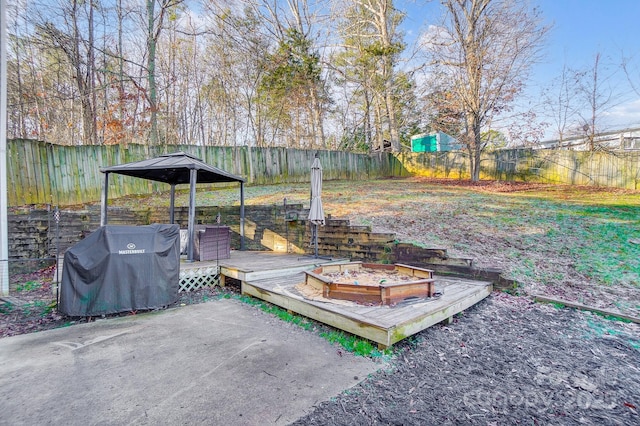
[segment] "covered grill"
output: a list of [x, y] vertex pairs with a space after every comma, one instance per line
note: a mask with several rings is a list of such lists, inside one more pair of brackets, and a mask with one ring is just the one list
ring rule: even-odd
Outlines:
[[179, 225], [156, 224], [145, 226], [121, 226], [109, 225], [103, 226], [69, 249], [65, 254], [62, 280], [60, 291], [59, 312], [71, 316], [91, 316], [165, 307], [176, 302], [178, 297], [180, 254]]

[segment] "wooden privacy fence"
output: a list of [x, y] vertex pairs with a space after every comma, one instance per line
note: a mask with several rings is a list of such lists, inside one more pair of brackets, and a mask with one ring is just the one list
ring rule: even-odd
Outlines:
[[[182, 145], [178, 146], [150, 147], [146, 145], [82, 146], [60, 146], [32, 140], [9, 140], [7, 146], [8, 204], [12, 206], [41, 204], [64, 205], [81, 204], [100, 200], [104, 175], [98, 170], [103, 167], [147, 159], [168, 152], [185, 151], [214, 166], [247, 179], [249, 185], [303, 182], [309, 181], [309, 170], [316, 151], [281, 148], [261, 148]], [[550, 150], [502, 150], [483, 154], [481, 162], [481, 179], [603, 186], [633, 189], [640, 189], [640, 152], [593, 152]], [[415, 175], [441, 178], [470, 179], [469, 157], [466, 152], [409, 153], [393, 154], [389, 153], [359, 154], [340, 151], [319, 151], [325, 180], [361, 180]], [[109, 192], [111, 197], [167, 191], [168, 185], [120, 175], [111, 174]]]
[[[99, 168], [141, 160], [167, 153], [184, 151], [201, 159], [207, 163], [233, 174], [244, 177], [251, 184], [268, 184], [309, 181], [310, 169], [316, 150], [301, 150], [281, 148], [260, 148], [209, 146], [204, 147], [187, 145], [158, 147], [150, 147], [146, 145], [78, 146], [64, 146], [29, 140], [9, 140], [7, 145], [8, 181], [8, 204], [12, 206], [42, 204], [65, 205], [81, 204], [100, 200], [104, 177]], [[385, 152], [369, 155], [337, 151], [319, 151], [325, 180], [345, 179], [362, 180], [394, 176], [408, 176], [397, 159]], [[142, 194], [169, 190], [169, 185], [121, 175], [114, 174], [110, 175], [109, 194], [112, 198], [132, 194]]]
[[[557, 150], [504, 150], [482, 154], [480, 179], [535, 182], [559, 184], [601, 186], [622, 188], [640, 190], [640, 151], [620, 152], [603, 151], [595, 152]], [[469, 155], [465, 152], [438, 152], [436, 153], [402, 153], [397, 155], [398, 160], [406, 171], [414, 175], [439, 178], [470, 179]]]
[[495, 179], [528, 181], [561, 184], [601, 186], [640, 190], [640, 151], [600, 151], [596, 152], [557, 150], [510, 150], [496, 152], [493, 156], [493, 163], [488, 162], [487, 168], [493, 175]]

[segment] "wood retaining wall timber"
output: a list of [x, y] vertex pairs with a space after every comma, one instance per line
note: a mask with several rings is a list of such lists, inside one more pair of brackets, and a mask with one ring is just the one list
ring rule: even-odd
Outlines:
[[[499, 288], [513, 287], [513, 282], [504, 279], [498, 270], [479, 270], [474, 267], [472, 259], [450, 258], [445, 248], [423, 248], [397, 241], [395, 234], [373, 232], [370, 226], [352, 226], [348, 220], [327, 216], [326, 225], [318, 229], [318, 255], [377, 263], [402, 263], [432, 269], [441, 274], [492, 281]], [[10, 270], [14, 274], [16, 265], [21, 267], [31, 258], [55, 258], [58, 248], [60, 254], [100, 226], [100, 211], [98, 206], [91, 206], [78, 210], [64, 210], [60, 212], [60, 222], [56, 223], [53, 210], [21, 209], [9, 214], [9, 244]], [[285, 207], [281, 204], [266, 206], [245, 206], [245, 249], [255, 251], [266, 250], [313, 255], [315, 248], [310, 245], [311, 228], [308, 219], [308, 208], [295, 204]], [[196, 224], [213, 224], [219, 213], [222, 223], [231, 227], [231, 249], [240, 249], [239, 220], [239, 206], [221, 207], [198, 207], [196, 213]], [[109, 224], [140, 225], [168, 222], [168, 212], [163, 209], [142, 209], [110, 208], [109, 213]], [[176, 208], [176, 222], [186, 229], [188, 220], [188, 207]]]

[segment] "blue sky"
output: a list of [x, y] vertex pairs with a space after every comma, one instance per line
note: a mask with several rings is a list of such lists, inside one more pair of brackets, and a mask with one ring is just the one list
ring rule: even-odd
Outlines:
[[542, 75], [550, 73], [562, 66], [563, 61], [572, 66], [589, 65], [595, 53], [599, 51], [611, 57], [610, 59], [619, 63], [622, 54], [628, 55], [632, 53], [640, 54], [640, 26], [638, 22], [640, 18], [640, 1], [634, 0], [537, 0], [548, 23], [553, 23], [553, 28], [549, 41], [547, 63], [538, 67]]
[[[599, 52], [602, 58], [601, 63], [611, 76], [612, 89], [618, 93], [616, 104], [603, 116], [602, 127], [607, 130], [629, 127], [640, 127], [640, 96], [630, 88], [627, 77], [620, 67], [624, 57], [632, 58], [631, 63], [635, 70], [633, 74], [640, 91], [640, 0], [530, 0], [531, 4], [539, 6], [547, 24], [553, 24], [544, 52], [542, 62], [534, 66], [526, 93], [529, 99], [540, 99], [540, 90], [561, 74], [563, 65], [573, 69], [584, 69], [593, 65], [595, 54]], [[437, 24], [440, 16], [440, 1], [404, 0], [396, 6], [406, 11], [405, 29], [410, 35], [430, 25]], [[551, 132], [547, 132], [546, 137], [552, 137]]]

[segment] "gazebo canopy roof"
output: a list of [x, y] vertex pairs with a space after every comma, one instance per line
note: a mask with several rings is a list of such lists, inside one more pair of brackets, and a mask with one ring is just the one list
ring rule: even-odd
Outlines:
[[[244, 187], [245, 179], [231, 174], [205, 163], [199, 159], [183, 152], [177, 152], [172, 154], [166, 154], [155, 158], [103, 168], [99, 169], [105, 176], [101, 206], [101, 226], [105, 226], [107, 222], [108, 190], [109, 173], [115, 173], [155, 181], [171, 184], [170, 223], [174, 223], [174, 211], [175, 185], [190, 183], [188, 230], [189, 234], [188, 253], [188, 260], [192, 261], [194, 257], [195, 223], [195, 207], [196, 183], [240, 182], [240, 222], [241, 250], [244, 250]], [[196, 171], [195, 176], [192, 176], [192, 171]]]
[[186, 184], [190, 182], [190, 171], [194, 169], [197, 170], [197, 183], [204, 183], [231, 182], [245, 182], [244, 178], [233, 175], [225, 171], [205, 163], [201, 160], [184, 152], [178, 152], [174, 153], [162, 155], [155, 158], [103, 168], [99, 170], [104, 173], [114, 173], [172, 184]]

